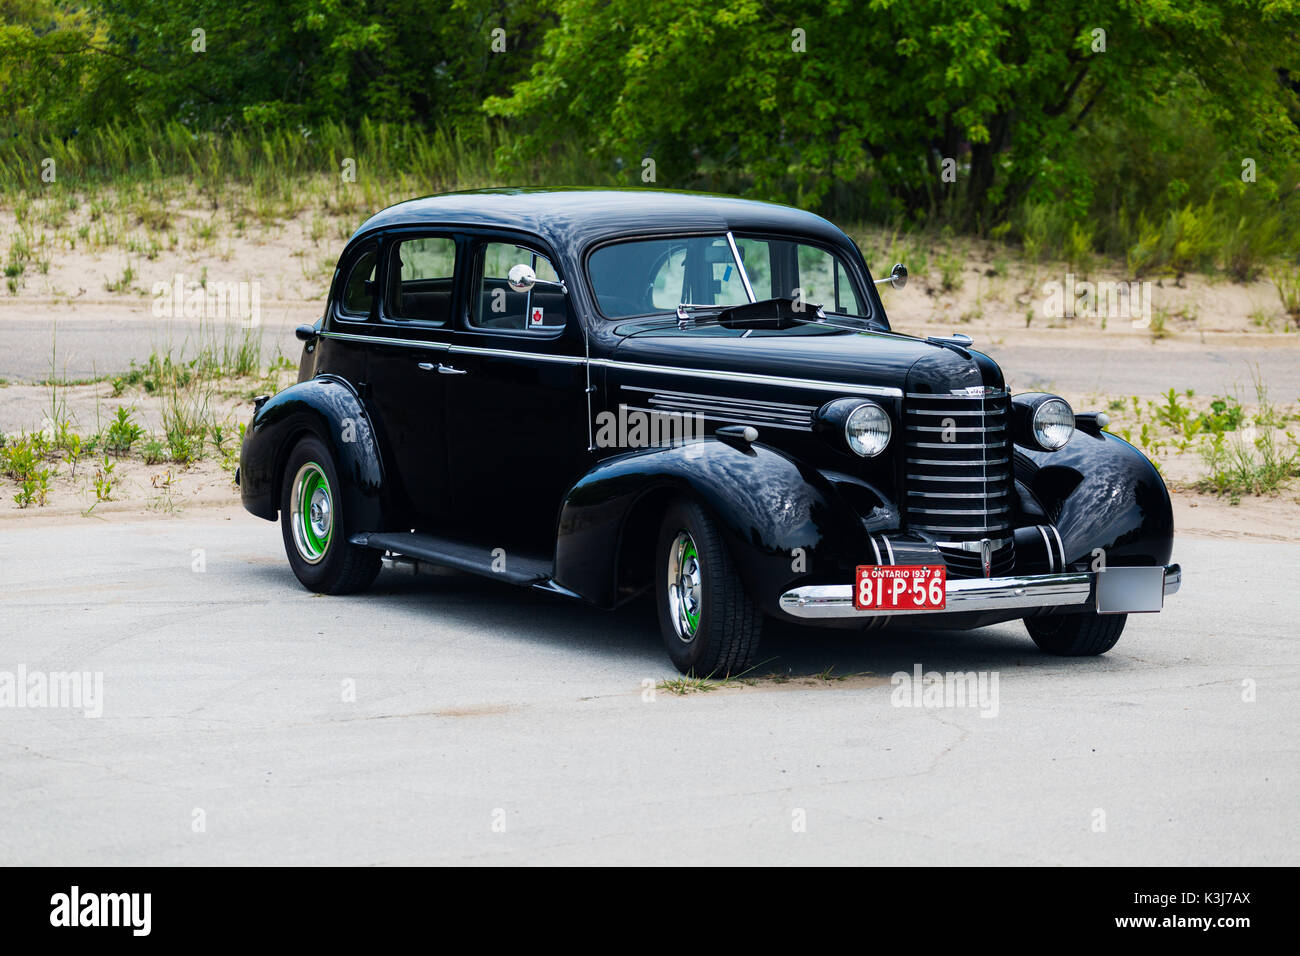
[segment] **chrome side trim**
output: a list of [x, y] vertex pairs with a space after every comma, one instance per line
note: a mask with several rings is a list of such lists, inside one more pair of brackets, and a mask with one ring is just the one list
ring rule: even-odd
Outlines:
[[424, 340], [400, 339], [388, 337], [336, 332], [322, 332], [318, 335], [323, 338], [332, 338], [347, 341], [415, 348], [422, 348], [437, 351], [445, 351], [450, 347], [449, 343], [428, 341]]
[[391, 337], [334, 332], [321, 332], [321, 337], [356, 342], [440, 351], [458, 354], [513, 358], [574, 365], [583, 364], [586, 360], [582, 357], [463, 345], [414, 339], [399, 339]]
[[829, 382], [780, 376], [709, 369], [695, 369], [620, 361], [611, 359], [586, 359], [582, 357], [539, 353], [495, 348], [486, 348], [420, 340], [397, 339], [388, 337], [335, 332], [320, 332], [321, 337], [366, 343], [428, 349], [470, 355], [498, 356], [567, 364], [587, 364], [602, 367], [724, 381], [751, 383], [893, 398], [901, 398], [903, 393], [899, 388], [867, 385], [856, 383]]
[[819, 406], [734, 398], [728, 396], [699, 393], [672, 391], [644, 386], [622, 385], [623, 390], [649, 393], [653, 396], [652, 403], [660, 399], [667, 401], [696, 401], [708, 403], [751, 407], [755, 409], [770, 409], [774, 412], [793, 414], [813, 413]]
[[788, 429], [808, 432], [811, 426], [791, 424], [763, 418], [748, 418], [737, 415], [718, 415], [698, 409], [687, 408], [657, 407], [623, 405], [629, 411], [636, 411], [651, 415], [666, 417], [674, 415], [685, 418], [697, 415], [704, 420], [723, 421], [741, 425], [751, 425], [755, 427]]
[[578, 356], [572, 356], [501, 349], [459, 345], [452, 343], [449, 348], [451, 354], [458, 354], [526, 359], [561, 364], [579, 365], [584, 364], [586, 360]]
[[694, 369], [596, 358], [590, 360], [592, 365], [638, 372], [647, 372], [724, 381], [741, 382], [813, 389], [821, 391], [839, 392], [897, 398], [902, 398], [902, 390], [898, 388], [849, 383], [820, 381], [779, 376], [708, 369]]

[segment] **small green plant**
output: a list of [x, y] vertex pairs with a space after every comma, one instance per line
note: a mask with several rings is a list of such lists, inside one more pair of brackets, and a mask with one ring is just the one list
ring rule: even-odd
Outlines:
[[125, 406], [118, 406], [114, 419], [110, 423], [105, 436], [105, 448], [119, 457], [129, 452], [133, 446], [144, 434], [143, 428], [134, 421], [131, 409]]
[[113, 476], [116, 464], [106, 456], [97, 468], [93, 483], [96, 497], [96, 503], [110, 501], [115, 480]]
[[106, 291], [111, 292], [123, 292], [129, 290], [135, 278], [135, 273], [129, 262], [119, 277], [112, 280], [106, 279], [105, 286]]
[[69, 477], [75, 478], [76, 468], [83, 451], [83, 440], [81, 436], [76, 434], [69, 434], [61, 444], [63, 451], [63, 458], [70, 468]]
[[150, 438], [143, 444], [142, 457], [146, 464], [151, 465], [159, 464], [166, 460], [167, 456], [167, 451], [161, 442], [154, 438]]
[[958, 292], [964, 285], [963, 266], [963, 258], [955, 253], [946, 253], [935, 260], [940, 272], [940, 285], [943, 292]]

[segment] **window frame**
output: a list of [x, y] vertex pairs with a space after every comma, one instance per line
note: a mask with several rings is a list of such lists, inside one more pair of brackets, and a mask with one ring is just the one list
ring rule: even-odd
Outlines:
[[[340, 321], [355, 324], [373, 322], [379, 314], [382, 300], [383, 278], [383, 244], [379, 235], [372, 235], [358, 242], [346, 255], [338, 270], [338, 288], [334, 300], [334, 317]], [[346, 295], [351, 276], [360, 261], [369, 252], [373, 252], [375, 259], [375, 287], [370, 308], [366, 313], [349, 310], [346, 306]]]
[[[462, 321], [459, 330], [469, 334], [546, 341], [562, 337], [575, 317], [575, 306], [570, 285], [566, 279], [559, 260], [538, 237], [529, 234], [489, 231], [480, 231], [465, 235], [467, 274], [464, 286], [465, 302], [461, 311]], [[560, 281], [569, 290], [563, 293], [565, 304], [565, 321], [558, 325], [545, 325], [537, 330], [528, 328], [512, 329], [486, 327], [476, 324], [476, 313], [482, 288], [486, 246], [493, 244], [506, 244], [521, 247], [546, 260]], [[531, 306], [532, 294], [530, 289], [525, 312], [525, 321]]]
[[[382, 324], [398, 327], [454, 331], [457, 327], [456, 318], [462, 295], [466, 237], [455, 229], [422, 226], [385, 231], [382, 238], [381, 258], [383, 266], [383, 276], [381, 280], [382, 302], [379, 317]], [[427, 319], [405, 318], [394, 313], [392, 309], [394, 298], [392, 284], [400, 280], [400, 271], [393, 269], [393, 260], [402, 242], [429, 238], [448, 239], [454, 244], [454, 258], [450, 300], [446, 320], [441, 322]]]

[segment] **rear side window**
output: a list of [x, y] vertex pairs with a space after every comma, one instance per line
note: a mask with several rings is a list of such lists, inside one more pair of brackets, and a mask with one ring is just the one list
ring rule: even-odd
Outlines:
[[[555, 269], [547, 258], [534, 250], [514, 243], [488, 242], [480, 248], [478, 260], [479, 268], [470, 322], [473, 327], [486, 331], [533, 331], [554, 332], [564, 327], [567, 320], [567, 303]], [[519, 264], [528, 265], [535, 271], [537, 282], [529, 292], [518, 292], [510, 288], [507, 278], [512, 267]]]
[[371, 314], [375, 297], [375, 274], [377, 262], [377, 245], [371, 245], [364, 248], [353, 260], [347, 272], [340, 303], [341, 310], [352, 317], [365, 318]]
[[390, 263], [391, 291], [384, 309], [393, 318], [444, 325], [450, 320], [456, 260], [456, 243], [451, 237], [437, 236], [402, 240], [395, 245]]

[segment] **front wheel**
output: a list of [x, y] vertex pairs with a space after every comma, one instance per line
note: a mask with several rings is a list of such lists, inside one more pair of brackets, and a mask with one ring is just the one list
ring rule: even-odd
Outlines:
[[348, 528], [349, 516], [344, 513], [339, 476], [331, 453], [318, 438], [311, 436], [302, 439], [293, 449], [287, 462], [281, 489], [280, 512], [285, 549], [291, 567], [299, 581], [310, 590], [330, 594], [353, 593], [367, 589], [380, 571], [381, 555], [378, 551], [353, 545], [348, 540], [348, 535], [359, 529]]
[[1125, 626], [1127, 614], [1101, 615], [1091, 613], [1052, 615], [1025, 619], [1024, 623], [1032, 639], [1041, 650], [1059, 656], [1093, 656], [1105, 653], [1116, 644]]
[[748, 597], [714, 520], [694, 501], [680, 499], [672, 503], [665, 514], [657, 542], [655, 566], [658, 615], [663, 639], [672, 662], [682, 672], [704, 677], [720, 677], [743, 672], [755, 664], [762, 628], [762, 612]]

